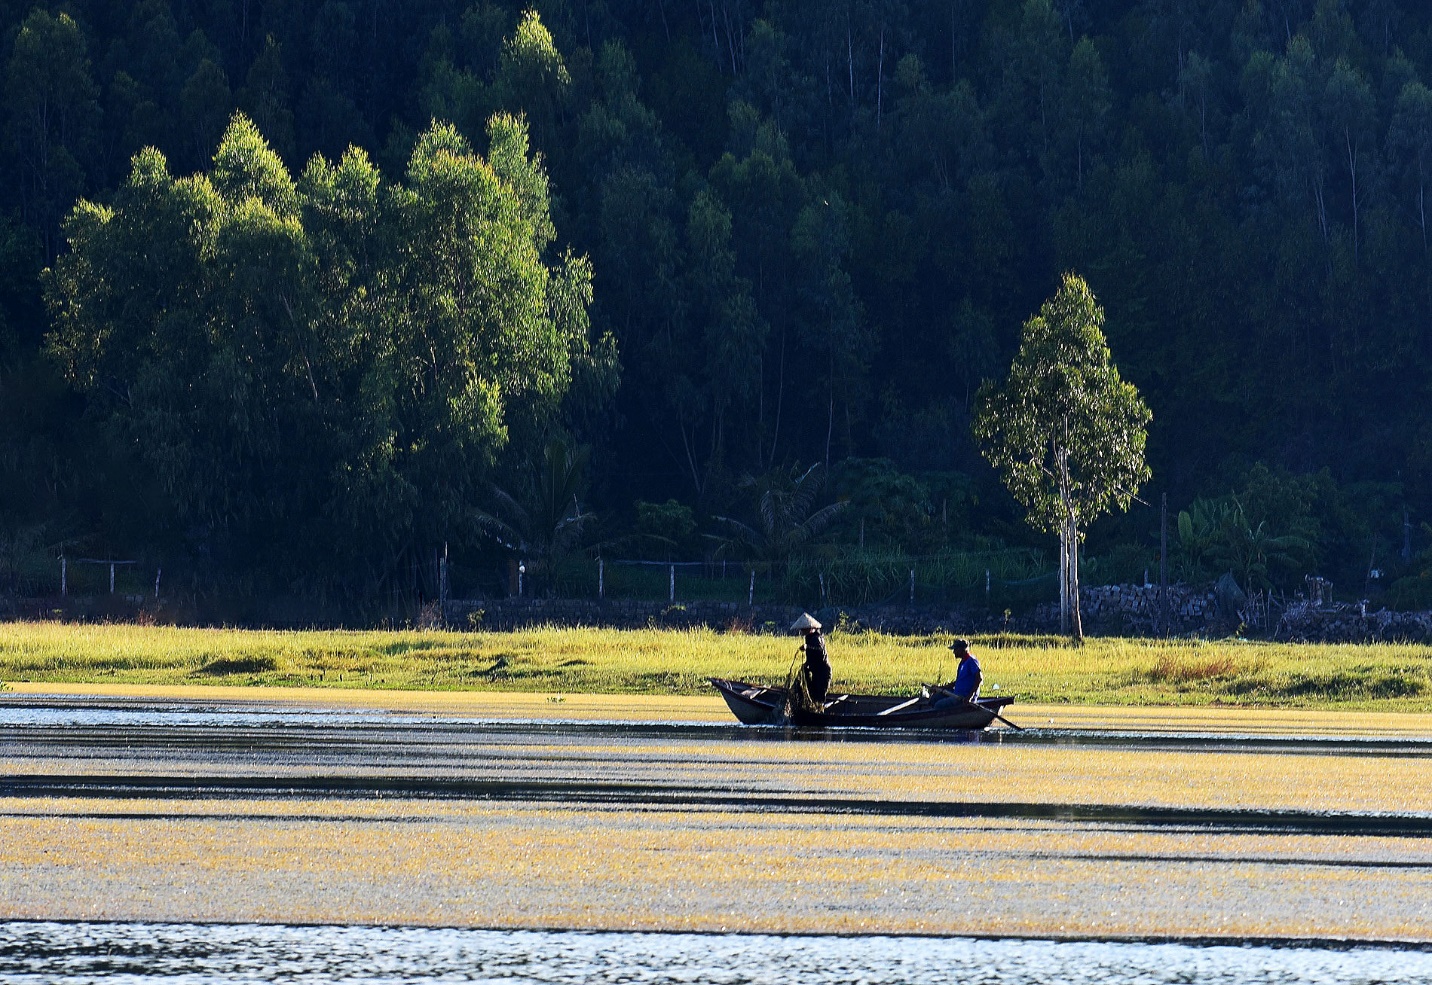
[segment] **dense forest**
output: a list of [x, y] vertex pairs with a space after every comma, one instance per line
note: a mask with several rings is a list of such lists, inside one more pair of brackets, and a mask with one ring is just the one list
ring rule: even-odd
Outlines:
[[48, 5], [0, 0], [0, 574], [9, 593], [53, 594], [58, 555], [138, 558], [192, 591], [364, 601], [429, 590], [425, 566], [444, 543], [476, 591], [504, 557], [611, 556], [785, 563], [1039, 551], [1052, 569], [1052, 543], [1029, 529], [970, 434], [979, 385], [1006, 373], [1025, 321], [1072, 270], [1098, 295], [1114, 360], [1152, 410], [1147, 452], [1152, 474], [1132, 512], [1094, 523], [1085, 547], [1097, 579], [1136, 579], [1157, 562], [1160, 502], [1170, 503], [1173, 576], [1197, 581], [1231, 570], [1246, 588], [1299, 589], [1306, 574], [1405, 606], [1432, 602], [1425, 522], [1432, 516], [1432, 260], [1425, 195], [1432, 178], [1432, 8], [1405, 0], [720, 0], [479, 0], [78, 0]]

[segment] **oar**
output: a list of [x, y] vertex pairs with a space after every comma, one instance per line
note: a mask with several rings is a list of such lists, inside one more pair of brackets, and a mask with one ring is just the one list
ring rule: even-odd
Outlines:
[[1023, 727], [1017, 725], [1011, 721], [1005, 718], [997, 712], [992, 709], [983, 706], [975, 705], [981, 707], [993, 714], [994, 718], [1017, 731], [1024, 731]]
[[922, 698], [918, 696], [906, 701], [895, 705], [876, 713], [877, 717], [888, 715], [906, 708], [919, 702]]
[[[969, 698], [962, 698], [965, 704], [969, 705], [992, 714], [994, 718], [1017, 731], [1023, 731], [1024, 728], [1005, 718], [993, 709], [979, 704]], [[938, 690], [947, 693], [952, 693], [950, 690], [939, 685], [925, 685], [933, 690]]]

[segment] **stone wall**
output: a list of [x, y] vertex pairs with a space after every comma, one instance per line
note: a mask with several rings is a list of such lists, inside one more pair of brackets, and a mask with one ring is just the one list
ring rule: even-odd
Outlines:
[[[647, 627], [678, 628], [704, 626], [722, 630], [784, 634], [804, 610], [797, 606], [763, 605], [749, 606], [743, 603], [694, 601], [676, 603], [626, 600], [508, 599], [448, 601], [445, 621], [454, 628], [506, 630], [541, 625], [572, 625], [630, 629]], [[916, 635], [943, 631], [956, 632], [971, 629], [969, 619], [948, 606], [926, 607], [884, 606], [870, 607], [817, 608], [809, 611], [829, 629], [843, 618], [846, 627], [853, 630], [870, 629], [900, 635]]]
[[[801, 607], [701, 601], [670, 603], [653, 600], [494, 599], [449, 601], [444, 620], [452, 628], [505, 630], [541, 625], [591, 626], [629, 629], [650, 627], [673, 628], [708, 627], [716, 629], [783, 634], [802, 611]], [[1170, 585], [1166, 628], [1163, 624], [1161, 595], [1158, 586], [1094, 586], [1081, 590], [1081, 607], [1086, 635], [1219, 637], [1243, 629], [1244, 614], [1226, 601], [1221, 605], [1215, 590]], [[868, 629], [895, 635], [990, 632], [1048, 633], [1059, 631], [1058, 603], [1044, 603], [1020, 615], [959, 610], [949, 606], [881, 606], [816, 608], [811, 613], [829, 628], [841, 623], [852, 631]], [[1280, 640], [1334, 642], [1397, 641], [1432, 642], [1432, 612], [1368, 611], [1356, 605], [1299, 602], [1267, 615], [1268, 629], [1248, 633]]]
[[[1081, 614], [1086, 634], [1138, 636], [1173, 635], [1207, 635], [1217, 633], [1230, 622], [1222, 613], [1212, 589], [1196, 589], [1183, 585], [1169, 585], [1166, 617], [1164, 613], [1161, 589], [1157, 586], [1111, 585], [1082, 588], [1080, 592]], [[1019, 621], [1021, 627], [1036, 631], [1057, 631], [1059, 622], [1058, 602], [1043, 603]], [[1236, 628], [1236, 621], [1229, 628]]]
[[[707, 626], [719, 630], [784, 633], [803, 610], [796, 606], [763, 605], [749, 606], [742, 603], [699, 601], [671, 603], [657, 601], [507, 598], [490, 600], [453, 600], [448, 603], [445, 618], [449, 627], [504, 630], [541, 625], [572, 625], [623, 628]], [[897, 605], [812, 608], [812, 614], [829, 628], [842, 621], [850, 630], [868, 629], [896, 635], [917, 635], [982, 631], [1043, 632], [1058, 631], [1058, 604], [1047, 604], [1017, 616], [958, 609], [948, 605]], [[1159, 590], [1132, 586], [1101, 586], [1081, 592], [1087, 632], [1127, 635], [1152, 635], [1158, 630]], [[1217, 627], [1216, 606], [1212, 594], [1179, 587], [1170, 589], [1170, 632], [1175, 634], [1208, 633]]]
[[1273, 634], [1276, 639], [1299, 642], [1397, 642], [1432, 643], [1432, 612], [1399, 612], [1387, 610], [1369, 610], [1365, 606], [1343, 603], [1323, 605], [1301, 602], [1287, 608], [1281, 615]]
[[720, 630], [735, 629], [750, 631], [784, 629], [801, 614], [798, 608], [778, 606], [749, 606], [733, 603], [698, 601], [679, 603], [627, 600], [551, 599], [504, 598], [489, 600], [449, 600], [445, 613], [446, 623], [455, 628], [506, 630], [545, 625], [606, 627], [632, 629], [649, 627], [676, 628], [707, 626]]

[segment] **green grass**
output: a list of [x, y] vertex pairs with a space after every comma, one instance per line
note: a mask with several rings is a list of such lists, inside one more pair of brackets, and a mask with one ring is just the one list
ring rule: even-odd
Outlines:
[[[508, 690], [583, 693], [701, 694], [709, 676], [783, 682], [798, 646], [794, 638], [710, 631], [539, 628], [518, 632], [271, 631], [45, 623], [0, 624], [0, 681], [341, 687], [435, 690]], [[1026, 701], [1142, 705], [1234, 704], [1267, 707], [1432, 711], [1432, 648], [1412, 645], [1310, 645], [1222, 641], [1094, 639], [1079, 647], [1054, 637], [975, 636], [972, 642], [985, 671], [985, 693], [1012, 694]], [[835, 632], [829, 640], [837, 690], [904, 693], [920, 682], [951, 678], [955, 667], [946, 635], [914, 638]]]

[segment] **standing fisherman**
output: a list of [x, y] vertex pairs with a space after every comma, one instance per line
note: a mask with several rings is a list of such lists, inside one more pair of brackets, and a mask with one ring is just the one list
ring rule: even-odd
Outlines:
[[832, 671], [825, 645], [820, 633], [821, 624], [806, 612], [792, 626], [792, 631], [804, 632], [804, 641], [801, 649], [804, 653], [804, 663], [801, 672], [805, 689], [812, 701], [819, 705], [824, 702], [832, 676]]

